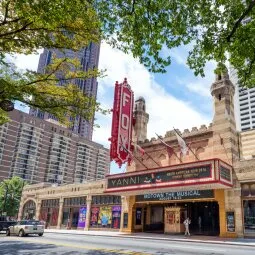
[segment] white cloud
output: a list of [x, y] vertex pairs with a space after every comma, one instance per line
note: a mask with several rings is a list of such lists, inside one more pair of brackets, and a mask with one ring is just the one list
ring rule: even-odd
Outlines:
[[171, 50], [169, 49], [165, 46], [162, 47], [162, 49], [161, 53], [164, 58], [168, 57], [170, 55], [171, 57], [177, 64], [182, 65], [188, 68], [189, 68], [187, 64], [187, 60], [189, 53], [193, 48], [195, 44], [195, 42], [193, 42], [187, 45], [183, 45], [172, 49]]
[[[134, 92], [136, 98], [140, 96], [145, 97], [147, 110], [150, 116], [148, 127], [148, 138], [155, 137], [155, 132], [164, 135], [168, 130], [172, 130], [173, 126], [181, 130], [186, 128], [190, 128], [194, 126], [199, 126], [202, 124], [209, 124], [210, 120], [205, 116], [193, 109], [189, 103], [176, 98], [166, 91], [163, 85], [155, 82], [153, 74], [149, 73], [147, 69], [131, 56], [123, 53], [105, 44], [102, 44], [100, 55], [100, 69], [107, 69], [107, 77], [99, 81], [99, 90], [98, 101], [105, 102], [112, 107], [114, 85], [116, 81], [122, 82], [125, 77], [126, 77]], [[94, 140], [100, 143], [109, 144], [107, 140], [111, 135], [111, 118], [104, 118], [101, 125], [101, 120], [98, 118], [98, 122], [102, 127], [94, 132]], [[111, 98], [107, 98], [107, 92], [111, 91]]]
[[39, 49], [38, 54], [33, 54], [27, 55], [21, 54], [17, 54], [12, 57], [12, 61], [16, 63], [14, 64], [20, 69], [27, 69], [35, 71], [37, 70], [39, 59], [40, 53], [43, 51]]
[[212, 84], [215, 80], [215, 76], [213, 71], [216, 67], [216, 62], [212, 61], [211, 61], [207, 63], [204, 70], [205, 76], [206, 77], [192, 77], [194, 78], [190, 80], [185, 82], [186, 83], [186, 87], [192, 92], [194, 92], [202, 96], [209, 97], [211, 97], [210, 92], [210, 88]]
[[[183, 66], [187, 69], [187, 71], [184, 75], [184, 76], [179, 75], [178, 80], [177, 78], [178, 83], [182, 86], [185, 86], [189, 91], [197, 94], [201, 96], [210, 97], [210, 87], [213, 82], [215, 78], [213, 70], [216, 68], [217, 63], [214, 61], [210, 61], [206, 64], [204, 69], [205, 77], [197, 76], [196, 78], [193, 74], [193, 71], [189, 69], [189, 67], [187, 64], [187, 59], [189, 51], [193, 49], [195, 42], [192, 42], [192, 43], [175, 48], [170, 51], [170, 54], [172, 58], [178, 65]], [[163, 47], [162, 53], [165, 57], [169, 55], [169, 50], [165, 47]]]

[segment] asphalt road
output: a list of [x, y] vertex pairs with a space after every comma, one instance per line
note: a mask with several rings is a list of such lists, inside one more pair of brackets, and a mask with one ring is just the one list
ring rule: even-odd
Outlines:
[[125, 254], [130, 255], [210, 255], [241, 255], [239, 254], [251, 255], [255, 255], [255, 247], [220, 244], [215, 244], [192, 242], [161, 240], [149, 240], [134, 238], [108, 237], [100, 236], [77, 235], [67, 234], [59, 234], [45, 233], [43, 237], [34, 236], [24, 237], [17, 237], [15, 236], [7, 237], [3, 234], [0, 235], [0, 254], [4, 255], [80, 255], [84, 254], [91, 255], [121, 255]]

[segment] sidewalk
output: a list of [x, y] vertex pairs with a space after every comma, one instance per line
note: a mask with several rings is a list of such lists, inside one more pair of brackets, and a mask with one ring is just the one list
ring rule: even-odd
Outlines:
[[45, 229], [45, 233], [67, 234], [80, 235], [103, 236], [114, 237], [129, 238], [142, 239], [165, 240], [172, 241], [195, 242], [205, 243], [220, 244], [236, 245], [249, 246], [255, 246], [255, 239], [241, 238], [223, 238], [215, 236], [201, 236], [197, 235], [191, 236], [186, 237], [182, 235], [169, 235], [165, 234], [145, 233], [131, 233], [133, 234], [123, 232], [105, 231], [99, 231], [101, 230], [95, 231], [94, 230], [88, 231], [79, 230], [51, 229]]

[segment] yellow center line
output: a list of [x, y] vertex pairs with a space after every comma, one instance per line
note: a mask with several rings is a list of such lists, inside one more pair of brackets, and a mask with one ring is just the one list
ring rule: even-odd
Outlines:
[[[126, 251], [115, 249], [98, 248], [90, 246], [81, 245], [69, 244], [65, 243], [48, 241], [38, 240], [30, 240], [32, 239], [26, 240], [25, 238], [19, 239], [21, 238], [16, 238], [14, 237], [16, 241], [22, 241], [30, 243], [50, 244], [53, 245], [61, 246], [65, 247], [81, 249], [91, 250], [109, 252], [119, 254], [138, 255], [153, 255], [150, 253], [139, 252], [131, 251]], [[12, 241], [13, 239], [13, 237], [11, 237]]]

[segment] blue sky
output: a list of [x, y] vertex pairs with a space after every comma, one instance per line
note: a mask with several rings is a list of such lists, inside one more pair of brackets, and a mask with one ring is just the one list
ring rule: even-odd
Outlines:
[[[112, 108], [114, 87], [115, 81], [122, 82], [126, 76], [134, 92], [136, 98], [143, 96], [146, 101], [146, 105], [150, 118], [148, 125], [148, 138], [155, 137], [155, 132], [160, 135], [164, 136], [167, 131], [172, 130], [173, 126], [182, 131], [187, 128], [199, 127], [203, 124], [209, 125], [212, 120], [212, 99], [210, 93], [210, 87], [214, 79], [214, 73], [215, 63], [211, 62], [206, 65], [204, 78], [194, 76], [193, 73], [186, 64], [186, 59], [190, 46], [182, 46], [171, 51], [172, 59], [172, 63], [165, 74], [157, 74], [149, 73], [146, 68], [130, 55], [126, 55], [118, 50], [112, 49], [109, 45], [101, 44], [99, 69], [106, 69], [106, 77], [99, 80], [98, 91], [98, 101], [106, 108]], [[110, 136], [111, 126], [111, 115], [104, 116], [96, 114], [97, 122], [101, 127], [94, 130], [93, 140], [104, 145], [105, 147], [109, 148], [110, 144], [108, 140]], [[31, 56], [18, 55], [15, 60], [16, 65], [22, 69], [37, 69], [39, 55], [29, 55]], [[111, 163], [111, 173], [115, 173], [123, 171], [125, 169], [119, 169], [115, 163]], [[16, 104], [17, 108], [27, 111], [27, 108], [22, 108]]]

